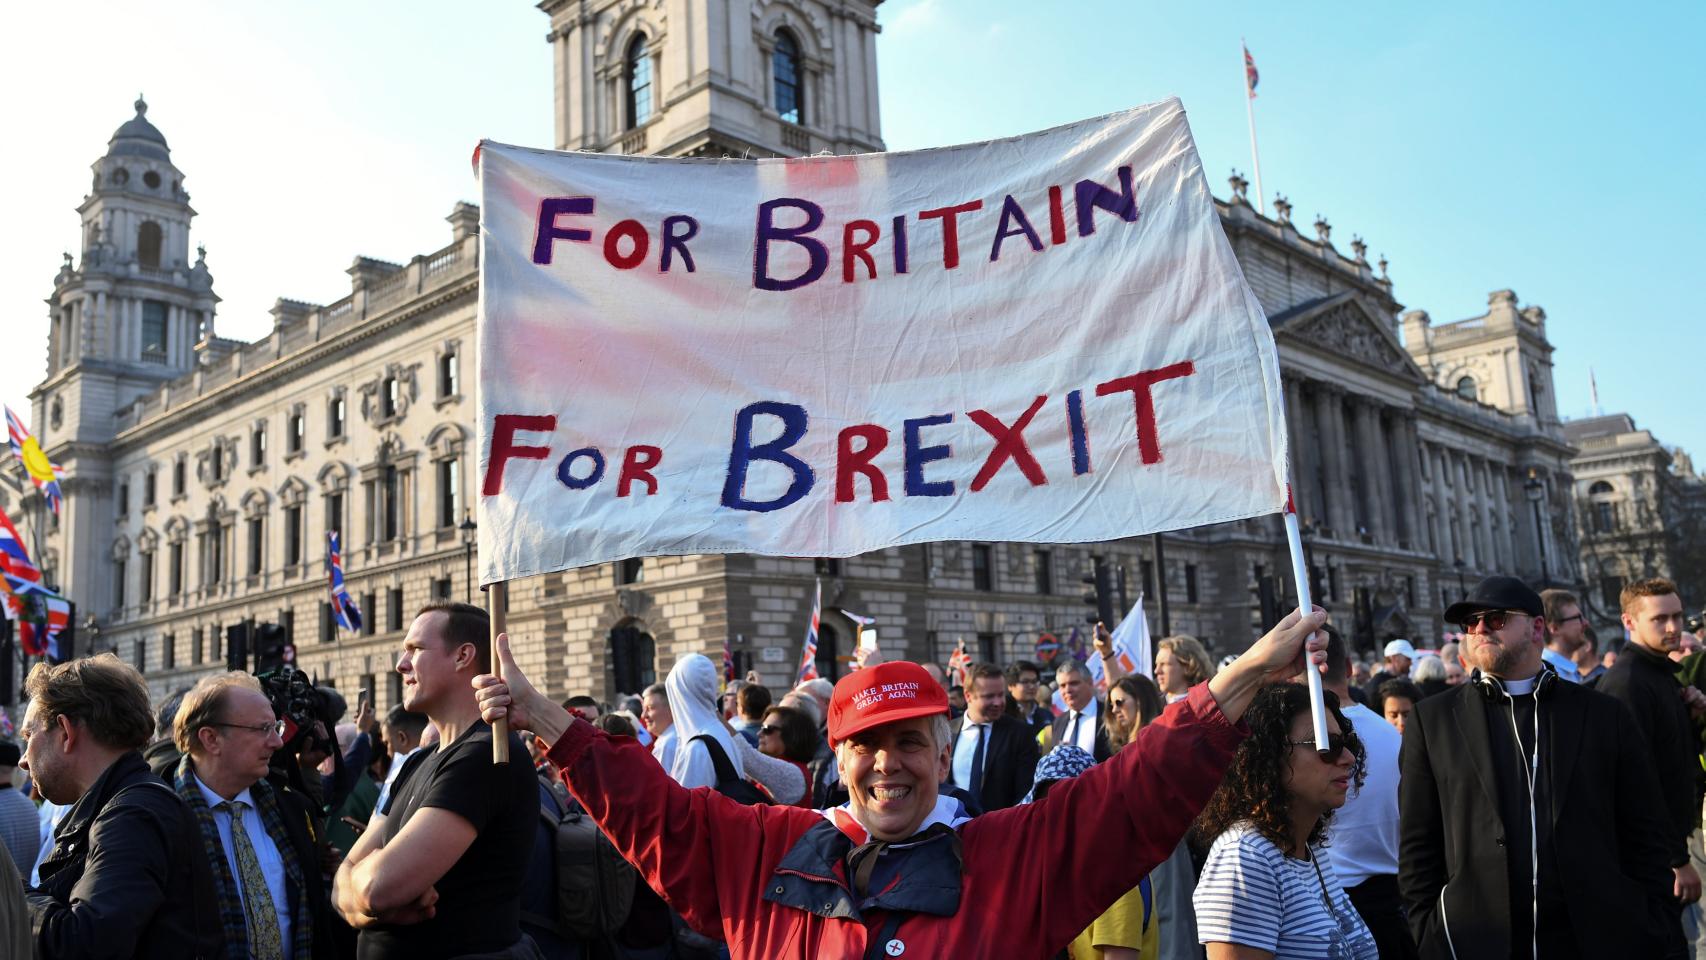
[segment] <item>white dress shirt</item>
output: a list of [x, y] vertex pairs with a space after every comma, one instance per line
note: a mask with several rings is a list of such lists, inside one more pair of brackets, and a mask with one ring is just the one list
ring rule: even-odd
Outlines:
[[1092, 698], [1082, 713], [1082, 719], [1078, 726], [1076, 738], [1073, 737], [1073, 723], [1078, 720], [1079, 712], [1070, 710], [1065, 714], [1066, 720], [1062, 742], [1071, 744], [1094, 756], [1095, 750], [1097, 721], [1099, 708], [1097, 700]]
[[964, 725], [956, 740], [951, 765], [952, 780], [955, 785], [968, 790], [972, 789], [971, 774], [974, 756], [978, 751], [979, 731], [983, 731], [984, 770], [987, 771], [987, 755], [990, 724], [978, 724], [968, 720]]
[[652, 754], [667, 772], [673, 770], [677, 740], [676, 730], [673, 724], [655, 738], [651, 747]]
[[422, 748], [418, 746], [401, 755], [394, 755], [388, 768], [373, 810], [384, 813], [394, 784], [406, 761]]
[[[284, 864], [276, 844], [266, 831], [250, 789], [246, 788], [232, 800], [248, 805], [243, 812], [242, 826], [249, 838], [266, 883], [278, 920], [280, 942], [288, 953], [292, 942], [290, 909]], [[208, 788], [197, 776], [195, 782], [214, 817], [227, 863], [240, 896], [246, 901], [247, 891], [242, 890], [242, 877], [236, 859], [232, 836], [232, 817], [228, 811], [217, 807], [226, 800]], [[317, 864], [305, 864], [303, 869], [316, 869]]]

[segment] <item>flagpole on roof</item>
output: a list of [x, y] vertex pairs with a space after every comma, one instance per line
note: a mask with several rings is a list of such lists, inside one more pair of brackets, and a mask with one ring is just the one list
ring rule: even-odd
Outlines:
[[1247, 46], [1243, 46], [1243, 55], [1245, 72], [1247, 116], [1256, 190], [1258, 198], [1258, 209], [1265, 216], [1265, 201], [1253, 113], [1253, 103], [1257, 78], [1256, 70]]

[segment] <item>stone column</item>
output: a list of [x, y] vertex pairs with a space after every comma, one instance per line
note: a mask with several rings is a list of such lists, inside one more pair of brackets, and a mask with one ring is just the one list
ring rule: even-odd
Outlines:
[[1397, 508], [1397, 467], [1393, 455], [1391, 431], [1387, 424], [1387, 408], [1382, 404], [1375, 404], [1370, 407], [1370, 423], [1375, 442], [1372, 448], [1377, 467], [1375, 474], [1377, 497], [1377, 513], [1384, 532], [1384, 543], [1395, 546], [1403, 534]]
[[1362, 524], [1373, 542], [1382, 543], [1386, 541], [1385, 520], [1380, 508], [1380, 453], [1377, 438], [1375, 405], [1359, 397], [1352, 400], [1355, 437], [1353, 458], [1355, 474], [1359, 480]]
[[1320, 382], [1314, 394], [1316, 421], [1322, 437], [1323, 469], [1322, 494], [1325, 518], [1337, 537], [1344, 538], [1353, 535], [1355, 526], [1345, 452], [1345, 429], [1341, 388]]
[[1308, 427], [1308, 413], [1303, 398], [1303, 382], [1297, 377], [1287, 377], [1283, 380], [1291, 459], [1293, 492], [1300, 521], [1322, 522], [1324, 518], [1319, 508], [1318, 475], [1316, 459], [1319, 454]]

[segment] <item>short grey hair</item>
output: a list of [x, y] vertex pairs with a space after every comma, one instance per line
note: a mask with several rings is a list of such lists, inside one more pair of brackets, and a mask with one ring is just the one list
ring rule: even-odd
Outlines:
[[641, 697], [644, 698], [656, 695], [668, 697], [666, 685], [662, 682], [658, 682], [650, 685], [643, 690]]
[[1090, 671], [1084, 664], [1076, 659], [1067, 659], [1056, 670], [1057, 681], [1063, 675], [1075, 674], [1087, 680], [1091, 679]]
[[788, 692], [778, 701], [778, 705], [793, 708], [805, 714], [811, 721], [815, 728], [822, 728], [825, 721], [822, 709], [817, 700], [808, 694], [796, 689]]
[[1417, 682], [1438, 681], [1442, 682], [1446, 680], [1446, 666], [1440, 657], [1432, 655], [1422, 655], [1412, 669], [1411, 679]]

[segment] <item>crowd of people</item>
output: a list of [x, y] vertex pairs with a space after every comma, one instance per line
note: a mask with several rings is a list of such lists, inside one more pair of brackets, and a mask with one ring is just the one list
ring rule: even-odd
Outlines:
[[[1491, 576], [1445, 613], [1462, 638], [1433, 652], [1393, 639], [1377, 664], [1354, 657], [1323, 611], [1294, 612], [1241, 655], [1216, 663], [1202, 641], [1181, 635], [1159, 641], [1153, 677], [1123, 674], [1110, 656], [1099, 684], [1083, 662], [975, 664], [950, 678], [936, 665], [894, 661], [775, 692], [755, 674], [729, 683], [704, 655], [680, 656], [662, 682], [610, 704], [582, 694], [557, 702], [535, 689], [477, 606], [435, 602], [415, 617], [398, 656], [404, 700], [382, 716], [293, 670], [215, 675], [155, 705], [139, 673], [110, 654], [32, 669], [21, 745], [0, 741], [0, 876], [0, 952], [9, 957], [446, 958], [999, 957], [1136, 958], [1691, 957], [1706, 937], [1699, 910], [1706, 662], [1675, 585], [1659, 579], [1629, 584], [1621, 597], [1627, 644], [1600, 654], [1576, 596]], [[1304, 670], [1321, 671], [1327, 738], [1316, 736]], [[508, 720], [512, 764], [493, 764], [494, 722]]]

